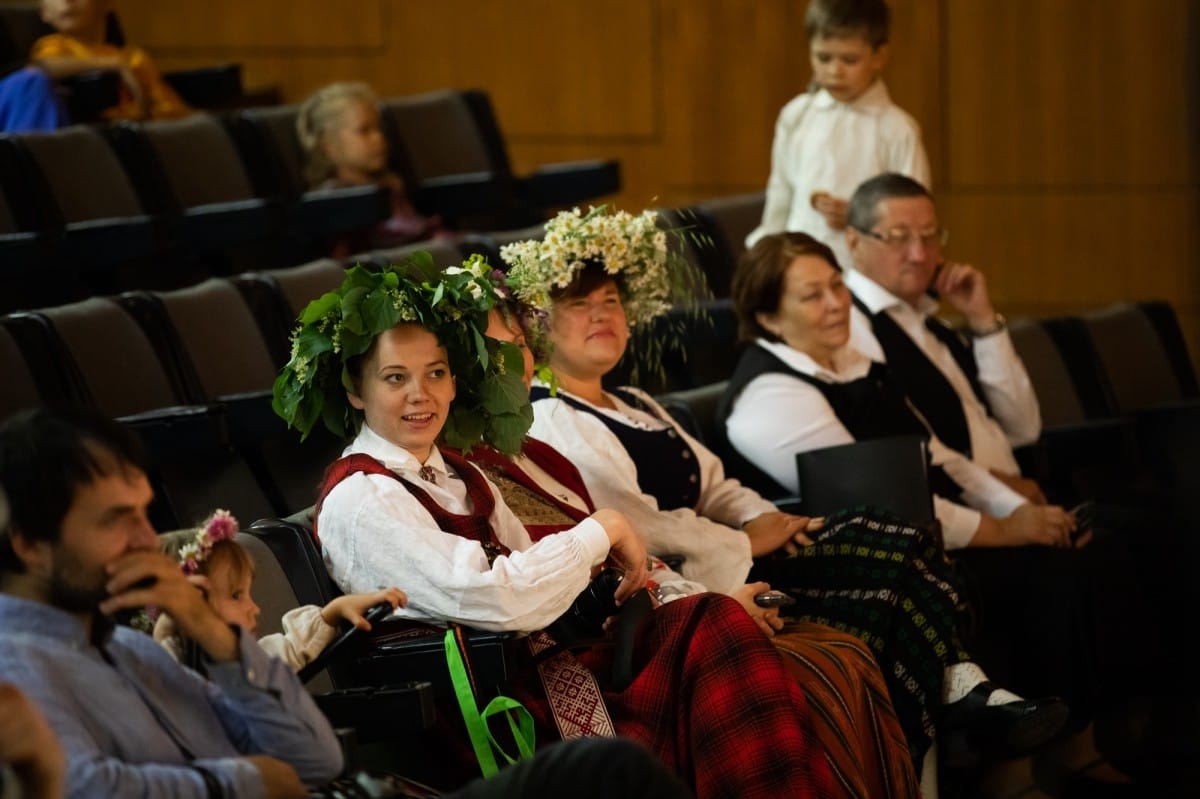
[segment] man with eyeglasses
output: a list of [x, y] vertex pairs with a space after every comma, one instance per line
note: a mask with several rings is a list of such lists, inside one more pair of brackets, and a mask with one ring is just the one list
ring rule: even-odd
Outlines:
[[[846, 234], [853, 265], [844, 278], [852, 293], [851, 346], [882, 363], [936, 436], [946, 445], [969, 457], [1027, 500], [1004, 519], [982, 514], [975, 535], [955, 552], [955, 559], [965, 566], [980, 622], [973, 645], [988, 673], [1004, 674], [1006, 683], [1028, 692], [1027, 680], [1042, 675], [1075, 673], [1097, 667], [1106, 683], [1119, 691], [1136, 669], [1121, 653], [1137, 637], [1147, 668], [1163, 655], [1157, 611], [1140, 600], [1128, 542], [1102, 528], [1079, 523], [1074, 514], [1048, 502], [1036, 481], [1022, 478], [1012, 447], [1036, 442], [1041, 433], [1041, 416], [1030, 378], [988, 293], [985, 276], [972, 266], [942, 259], [949, 233], [939, 225], [933, 197], [920, 183], [900, 174], [884, 173], [861, 184], [850, 198]], [[1083, 762], [1097, 753], [1090, 723], [1068, 741], [1067, 762]], [[1105, 618], [1104, 630], [1082, 635], [1069, 620], [1074, 605], [1082, 618]], [[939, 299], [963, 317], [966, 327], [961, 333], [937, 318]], [[1077, 725], [1083, 726], [1093, 709], [1071, 698]], [[1109, 773], [1104, 776], [1119, 782], [1124, 777]], [[1094, 507], [1093, 516], [1107, 516]]]
[[[854, 263], [845, 280], [854, 296], [851, 343], [874, 360], [887, 362], [911, 400], [942, 441], [990, 471], [1033, 503], [1044, 504], [1045, 498], [1036, 482], [1022, 478], [1012, 447], [1036, 442], [1041, 432], [1040, 410], [1032, 384], [1007, 332], [1005, 320], [993, 307], [983, 274], [971, 265], [943, 261], [942, 252], [949, 233], [939, 226], [933, 198], [921, 184], [901, 174], [884, 173], [861, 184], [851, 198], [848, 215], [847, 241]], [[939, 306], [938, 297], [965, 318], [967, 335], [957, 333], [935, 316]], [[1045, 521], [1065, 531], [1067, 519], [1054, 517]]]

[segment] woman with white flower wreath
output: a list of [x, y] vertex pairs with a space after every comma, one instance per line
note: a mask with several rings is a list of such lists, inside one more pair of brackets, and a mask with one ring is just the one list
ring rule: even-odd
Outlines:
[[718, 457], [684, 431], [647, 393], [631, 387], [609, 391], [602, 381], [626, 353], [631, 328], [646, 324], [668, 308], [672, 298], [695, 296], [679, 286], [690, 281], [689, 265], [669, 249], [652, 211], [636, 216], [594, 208], [587, 214], [566, 211], [547, 224], [544, 240], [516, 242], [500, 249], [509, 267], [506, 282], [517, 298], [544, 313], [542, 328], [534, 337], [535, 354], [546, 364], [533, 390], [534, 422], [529, 432], [573, 461], [598, 507], [620, 507], [656, 555], [683, 555], [682, 574], [716, 592], [732, 593], [746, 582], [755, 563], [772, 567], [771, 582], [787, 588], [798, 600], [793, 616], [852, 633], [870, 645], [883, 670], [918, 774], [939, 728], [954, 731], [942, 741], [965, 758], [975, 758], [980, 745], [1011, 755], [1044, 743], [1065, 721], [1065, 706], [1055, 700], [1027, 701], [991, 684], [960, 642], [959, 627], [965, 607], [939, 544], [927, 530], [864, 508], [817, 520], [779, 512], [773, 504], [727, 475]]

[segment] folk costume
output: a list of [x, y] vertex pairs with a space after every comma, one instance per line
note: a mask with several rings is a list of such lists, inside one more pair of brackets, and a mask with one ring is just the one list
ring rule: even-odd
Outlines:
[[[880, 663], [914, 763], [920, 764], [934, 737], [945, 667], [971, 661], [957, 634], [964, 607], [954, 577], [947, 570], [939, 544], [929, 531], [873, 511], [854, 509], [828, 517], [824, 528], [811, 536], [815, 543], [791, 557], [769, 556], [728, 578], [740, 582], [759, 578], [794, 595], [799, 603], [788, 614], [854, 635], [867, 644]], [[652, 551], [661, 554], [659, 534], [686, 535], [687, 516], [710, 516], [710, 524], [723, 524], [728, 538], [747, 538], [735, 529], [749, 519], [722, 515], [720, 506], [708, 507], [702, 497], [742, 494], [755, 499], [759, 495], [706, 465], [717, 457], [679, 427], [653, 399], [636, 388], [609, 393], [618, 410], [602, 409], [560, 390], [556, 398], [535, 385], [533, 434], [548, 440], [574, 462], [601, 503], [624, 508], [636, 503], [663, 511], [636, 517]], [[633, 487], [619, 484], [626, 463], [614, 464], [607, 453], [619, 448], [626, 451]]]
[[[857, 638], [820, 624], [798, 621], [790, 624], [772, 639], [788, 669], [804, 691], [816, 734], [821, 742], [834, 777], [834, 795], [850, 799], [885, 796], [896, 798], [920, 796], [915, 773], [907, 753], [907, 746], [879, 667], [869, 648]], [[535, 438], [526, 438], [520, 453], [509, 458], [489, 448], [475, 448], [467, 455], [498, 488], [535, 540], [569, 528], [595, 510], [580, 472], [558, 451]], [[683, 591], [704, 591], [703, 586], [684, 580], [664, 565], [654, 570], [650, 578], [668, 591], [667, 597], [681, 596]]]
[[[404, 585], [409, 601], [399, 616], [422, 621], [455, 621], [486, 629], [537, 630], [552, 622], [586, 585], [591, 568], [605, 560], [609, 542], [592, 519], [534, 542], [482, 472], [449, 451], [435, 450], [425, 464], [364, 426], [322, 485], [316, 528], [333, 578], [348, 592], [376, 583], [382, 574]], [[634, 651], [636, 678], [619, 694], [601, 683], [603, 702], [616, 732], [644, 744], [686, 780], [699, 796], [832, 796], [832, 774], [811, 729], [805, 697], [763, 635], [734, 600], [706, 593], [671, 603], [649, 614], [638, 630]], [[526, 672], [510, 689], [546, 730], [554, 726], [538, 677]], [[597, 647], [579, 658], [593, 674], [605, 674], [609, 652]]]

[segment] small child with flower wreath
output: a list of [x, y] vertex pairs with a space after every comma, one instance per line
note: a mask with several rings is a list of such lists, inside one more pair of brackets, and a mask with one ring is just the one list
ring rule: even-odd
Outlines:
[[[223, 620], [254, 634], [261, 610], [250, 595], [255, 569], [251, 557], [235, 539], [239, 529], [238, 521], [226, 510], [216, 510], [177, 553], [183, 571], [206, 595], [209, 602]], [[365, 631], [372, 627], [362, 614], [371, 607], [386, 602], [397, 608], [405, 606], [408, 597], [397, 587], [379, 591], [339, 596], [323, 607], [308, 604], [289, 611], [282, 619], [283, 632], [261, 637], [258, 642], [266, 651], [299, 670], [323, 651], [340, 632], [339, 623], [344, 620]], [[186, 661], [186, 645], [169, 616], [161, 614], [154, 623], [153, 636], [180, 662]]]

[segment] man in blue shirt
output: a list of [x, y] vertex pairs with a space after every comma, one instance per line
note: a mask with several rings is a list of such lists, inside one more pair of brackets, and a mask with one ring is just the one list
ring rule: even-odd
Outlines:
[[[343, 766], [335, 734], [289, 666], [265, 654], [251, 635], [224, 623], [171, 559], [161, 554], [146, 512], [153, 495], [135, 444], [119, 425], [92, 415], [34, 410], [14, 416], [0, 430], [0, 480], [11, 505], [11, 521], [0, 537], [0, 676], [22, 689], [44, 712], [66, 753], [68, 796], [306, 797], [307, 788], [334, 779]], [[148, 605], [164, 609], [205, 654], [208, 679], [178, 665], [151, 637], [112, 622], [109, 615]]]

